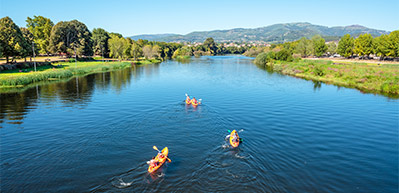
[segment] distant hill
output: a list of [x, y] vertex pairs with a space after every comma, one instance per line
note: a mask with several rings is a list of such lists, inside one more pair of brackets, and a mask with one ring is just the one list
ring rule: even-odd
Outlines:
[[145, 34], [141, 35], [131, 36], [130, 38], [134, 40], [143, 39], [151, 41], [160, 39], [165, 38], [172, 36], [177, 36], [180, 34]]
[[[250, 29], [238, 28], [227, 30], [221, 30], [207, 31], [193, 32], [186, 35], [166, 34], [152, 35], [149, 40], [172, 42], [203, 42], [206, 38], [211, 37], [217, 42], [227, 42], [231, 41], [236, 42], [257, 42], [278, 43], [297, 40], [303, 37], [311, 38], [313, 36], [318, 34], [324, 37], [328, 41], [337, 40], [342, 36], [346, 34], [350, 34], [353, 36], [357, 36], [364, 33], [368, 33], [376, 37], [384, 34], [388, 34], [388, 31], [373, 29], [358, 25], [354, 25], [342, 27], [329, 27], [318, 25], [314, 25], [310, 23], [302, 22], [300, 23], [293, 23], [277, 24], [264, 27]], [[143, 34], [142, 39], [146, 39]]]

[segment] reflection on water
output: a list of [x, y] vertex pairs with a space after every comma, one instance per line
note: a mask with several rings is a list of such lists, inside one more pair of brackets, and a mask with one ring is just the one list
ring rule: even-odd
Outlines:
[[314, 85], [314, 91], [319, 91], [321, 89], [322, 83], [323, 82], [319, 81], [312, 80], [312, 81]]
[[39, 101], [49, 104], [58, 101], [66, 106], [72, 106], [76, 105], [83, 106], [90, 102], [94, 90], [105, 91], [111, 89], [118, 93], [120, 93], [126, 86], [131, 84], [133, 80], [138, 80], [143, 74], [148, 77], [151, 76], [157, 76], [159, 72], [159, 64], [149, 64], [151, 65], [138, 66], [134, 66], [120, 70], [93, 74], [81, 77], [75, 77], [66, 82], [49, 83], [39, 86], [37, 85], [23, 90], [23, 92], [7, 93], [0, 93], [0, 123], [3, 123], [5, 119], [10, 124], [23, 124], [24, 115], [30, 110], [35, 109], [36, 105]]

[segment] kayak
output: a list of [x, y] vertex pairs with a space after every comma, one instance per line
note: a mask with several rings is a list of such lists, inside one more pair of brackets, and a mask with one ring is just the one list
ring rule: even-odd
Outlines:
[[240, 139], [236, 130], [233, 130], [230, 135], [230, 140], [229, 138], [230, 144], [234, 147], [238, 147], [239, 143], [239, 142], [235, 142], [233, 140], [233, 136], [236, 135], [237, 135], [237, 137], [238, 141], [240, 140]]
[[191, 101], [191, 103], [193, 106], [197, 106], [201, 103], [197, 101], [197, 103], [195, 103]]
[[165, 157], [161, 158], [160, 155], [159, 153], [155, 158], [155, 161], [157, 161], [160, 163], [157, 166], [153, 167], [150, 165], [148, 169], [149, 174], [150, 173], [154, 172], [162, 166], [167, 159], [168, 153], [168, 149], [166, 146], [161, 152], [164, 156]]
[[186, 104], [191, 104], [191, 100], [186, 99], [186, 101], [185, 99]]

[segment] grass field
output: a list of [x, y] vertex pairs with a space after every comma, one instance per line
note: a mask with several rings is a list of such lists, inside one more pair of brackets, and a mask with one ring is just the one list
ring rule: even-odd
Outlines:
[[285, 74], [306, 79], [324, 82], [326, 83], [358, 89], [362, 91], [382, 94], [391, 96], [397, 98], [399, 95], [399, 64], [393, 64], [363, 63], [345, 61], [335, 62], [328, 60], [301, 60], [292, 62], [274, 61], [263, 66], [275, 71]]

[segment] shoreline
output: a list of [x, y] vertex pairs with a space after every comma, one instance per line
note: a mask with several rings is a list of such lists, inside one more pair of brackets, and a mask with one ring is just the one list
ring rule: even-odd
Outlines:
[[263, 67], [267, 70], [303, 79], [322, 82], [328, 84], [350, 88], [355, 88], [361, 92], [379, 94], [393, 98], [399, 98], [399, 66], [387, 64], [380, 65], [363, 63], [361, 64], [353, 62], [345, 64], [337, 64], [330, 60], [302, 60], [291, 62], [277, 61], [263, 65], [257, 64]]
[[6, 90], [18, 89], [22, 89], [31, 85], [41, 83], [47, 83], [47, 81], [55, 82], [56, 81], [68, 80], [71, 78], [79, 76], [84, 76], [96, 73], [103, 72], [108, 72], [121, 69], [127, 68], [136, 65], [138, 66], [155, 63], [159, 63], [162, 61], [154, 59], [154, 60], [133, 61], [107, 62], [91, 61], [93, 62], [78, 62], [75, 68], [75, 62], [69, 63], [56, 63], [56, 65], [52, 64], [48, 66], [42, 66], [37, 68], [39, 68], [37, 72], [32, 72], [32, 69], [30, 68], [30, 72], [13, 72], [14, 70], [8, 70], [11, 72], [4, 72], [0, 73], [0, 93], [7, 92]]

